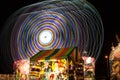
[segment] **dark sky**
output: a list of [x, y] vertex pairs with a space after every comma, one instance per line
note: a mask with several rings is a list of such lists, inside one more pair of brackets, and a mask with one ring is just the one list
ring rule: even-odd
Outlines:
[[[110, 52], [111, 45], [113, 41], [114, 45], [116, 45], [116, 39], [115, 39], [115, 34], [117, 34], [120, 35], [120, 30], [119, 27], [120, 27], [120, 20], [119, 20], [120, 19], [120, 11], [119, 11], [120, 9], [119, 9], [119, 5], [120, 5], [119, 2], [116, 2], [117, 0], [88, 0], [90, 3], [93, 4], [93, 6], [95, 6], [95, 7], [98, 11], [100, 14], [103, 22], [103, 26], [104, 26], [104, 44], [103, 44], [103, 48], [102, 48], [101, 54], [96, 64], [97, 70], [98, 70], [98, 68], [100, 68], [100, 67], [97, 67], [97, 66], [105, 65], [105, 62], [104, 62], [104, 55], [109, 54]], [[11, 14], [20, 8], [29, 4], [31, 4], [39, 1], [42, 1], [42, 0], [1, 0], [1, 2], [0, 2], [0, 9], [1, 11], [0, 11], [0, 27], [1, 29], [0, 29], [0, 33], [1, 33], [3, 27], [2, 27], [5, 22], [7, 19]], [[7, 66], [7, 69], [9, 66], [8, 67], [6, 63], [4, 63], [4, 61], [2, 62], [3, 59], [3, 55], [0, 54], [0, 66], [2, 66], [2, 67], [0, 67], [0, 73], [6, 73], [7, 71], [4, 71], [5, 68], [6, 68], [6, 66]], [[102, 74], [106, 72], [102, 72], [102, 71], [97, 71], [97, 74]], [[11, 72], [10, 70], [8, 73]], [[11, 69], [11, 68], [8, 68]], [[9, 64], [9, 63], [8, 63]]]

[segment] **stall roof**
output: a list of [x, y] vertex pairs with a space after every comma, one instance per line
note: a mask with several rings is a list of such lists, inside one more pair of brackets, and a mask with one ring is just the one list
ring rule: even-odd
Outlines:
[[75, 48], [62, 48], [58, 49], [54, 49], [48, 50], [43, 50], [38, 53], [29, 59], [32, 61], [36, 61], [44, 59], [48, 60], [51, 59], [63, 59], [68, 57], [72, 52]]

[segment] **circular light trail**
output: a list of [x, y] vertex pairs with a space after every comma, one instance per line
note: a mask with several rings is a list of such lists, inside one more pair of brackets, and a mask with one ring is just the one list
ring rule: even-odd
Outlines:
[[[45, 1], [26, 6], [20, 9], [19, 11], [12, 15], [7, 26], [8, 27], [12, 26], [11, 28], [12, 32], [10, 35], [10, 43], [11, 53], [14, 60], [22, 59], [26, 59], [31, 57], [36, 54], [41, 50], [56, 49], [61, 48], [74, 47], [78, 47], [81, 54], [82, 56], [84, 51], [87, 51], [87, 55], [90, 56], [97, 58], [99, 55], [103, 42], [103, 27], [101, 18], [99, 14], [95, 8], [89, 3], [85, 0], [52, 0], [48, 1], [49, 0]], [[11, 19], [13, 20], [15, 21], [11, 21]]]

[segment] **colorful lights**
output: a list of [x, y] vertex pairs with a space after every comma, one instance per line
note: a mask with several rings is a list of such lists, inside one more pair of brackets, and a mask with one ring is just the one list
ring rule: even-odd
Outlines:
[[[85, 1], [75, 0], [67, 1], [69, 0], [62, 1], [58, 1], [52, 0], [54, 1], [45, 1], [31, 5], [29, 5], [23, 8], [13, 16], [17, 16], [16, 19], [15, 24], [13, 24], [12, 34], [11, 37], [11, 41], [10, 46], [11, 44], [11, 50], [12, 56], [14, 60], [23, 59], [27, 59], [33, 56], [42, 50], [54, 49], [70, 47], [78, 47], [81, 54], [85, 50], [87, 51], [89, 56], [92, 56], [97, 58], [99, 55], [103, 41], [103, 28], [102, 24], [101, 19], [98, 13], [91, 4]], [[16, 15], [16, 14], [20, 14], [21, 15]]]
[[25, 80], [27, 80], [29, 73], [30, 65], [30, 61], [28, 60], [18, 60], [14, 62], [14, 67], [13, 65], [16, 75], [16, 79]]
[[55, 80], [59, 80], [64, 79], [68, 80], [68, 60], [66, 59], [52, 59], [50, 60], [40, 60], [37, 62], [31, 61], [30, 72], [30, 78], [33, 79], [41, 78], [41, 80], [45, 80], [43, 79], [49, 80], [50, 79]]

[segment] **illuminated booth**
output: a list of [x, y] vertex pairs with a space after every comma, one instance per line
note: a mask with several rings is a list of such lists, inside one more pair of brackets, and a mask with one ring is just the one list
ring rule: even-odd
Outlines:
[[[81, 74], [78, 74], [79, 77], [75, 76], [77, 75], [77, 68], [81, 68], [78, 66], [77, 67], [76, 61], [80, 64], [77, 60], [78, 59], [82, 56], [78, 56], [78, 54], [76, 50], [76, 48], [62, 48], [60, 49], [44, 50], [40, 51], [39, 53], [34, 56], [30, 58], [30, 79], [35, 79], [48, 80], [52, 79], [53, 80], [75, 80], [75, 78], [80, 78], [82, 80], [84, 78], [83, 75], [83, 68], [82, 68], [81, 72], [82, 70]], [[83, 63], [81, 66], [83, 67]]]
[[94, 80], [95, 78], [95, 58], [94, 57], [82, 56], [82, 57], [84, 61], [84, 80]]
[[118, 45], [116, 47], [112, 46], [112, 49], [109, 57], [110, 67], [110, 80], [119, 80], [120, 78], [120, 43], [118, 43]]
[[61, 79], [69, 80], [73, 80], [77, 79], [84, 80], [84, 70], [83, 72], [84, 66], [83, 68], [84, 64], [84, 63], [81, 56], [80, 57], [80, 53], [79, 53], [77, 48], [63, 48], [59, 49], [45, 50], [43, 50], [41, 51], [32, 57], [28, 60], [19, 60], [14, 62], [14, 67], [16, 75], [16, 79], [19, 80], [19, 79], [22, 80], [22, 79], [25, 80], [51, 80], [49, 79], [56, 80], [63, 80]]

